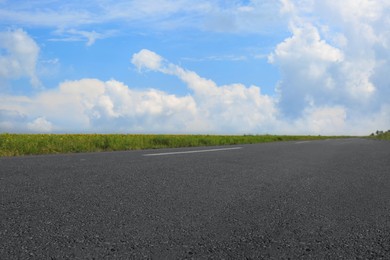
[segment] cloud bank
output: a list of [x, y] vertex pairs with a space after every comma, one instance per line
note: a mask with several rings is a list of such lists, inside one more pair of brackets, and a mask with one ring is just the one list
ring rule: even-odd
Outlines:
[[277, 112], [274, 100], [266, 95], [262, 95], [259, 87], [253, 86], [247, 87], [241, 84], [218, 86], [215, 82], [201, 77], [194, 72], [185, 70], [179, 66], [169, 63], [162, 57], [148, 50], [142, 50], [132, 56], [132, 62], [140, 70], [152, 70], [177, 77], [187, 85], [193, 94], [186, 96], [177, 96], [156, 89], [142, 90], [135, 90], [116, 80], [112, 80], [104, 82], [97, 79], [85, 79], [61, 83], [59, 87], [55, 89], [43, 91], [33, 97], [5, 96], [0, 97], [0, 111], [4, 119], [1, 126], [5, 130], [20, 131], [60, 131], [93, 132], [97, 130], [101, 132], [177, 133], [246, 133], [264, 129], [271, 131], [270, 124], [274, 121]]
[[261, 94], [261, 87], [236, 84], [219, 86], [212, 80], [203, 78], [194, 72], [171, 63], [152, 51], [144, 49], [133, 55], [131, 61], [140, 72], [154, 71], [176, 77], [185, 83], [191, 94], [184, 96], [178, 96], [155, 89], [143, 90], [135, 90], [116, 80], [104, 81], [97, 79], [87, 79], [63, 82], [55, 89], [43, 91], [32, 97], [18, 96], [0, 96], [0, 112], [1, 118], [0, 127], [3, 131], [30, 132], [97, 132], [154, 133], [223, 133], [227, 134], [260, 133], [299, 134], [365, 134], [374, 127], [388, 126], [390, 111], [390, 106], [385, 103], [377, 113], [350, 113], [347, 106], [338, 104], [325, 104], [317, 105], [310, 100], [294, 118], [283, 117], [283, 98]]
[[[348, 0], [341, 3], [335, 0], [320, 1], [308, 0], [302, 1], [282, 0], [268, 9], [276, 8], [288, 25], [290, 35], [277, 44], [268, 56], [268, 62], [280, 70], [281, 77], [272, 95], [263, 94], [260, 86], [237, 84], [219, 85], [211, 79], [206, 79], [196, 73], [171, 62], [153, 51], [144, 49], [132, 55], [131, 62], [141, 74], [153, 72], [179, 79], [189, 91], [188, 95], [180, 96], [157, 89], [140, 90], [116, 80], [84, 79], [63, 82], [53, 89], [37, 91], [31, 96], [0, 95], [0, 132], [91, 132], [182, 133], [238, 133], [315, 134], [368, 134], [378, 129], [390, 129], [390, 49], [390, 3], [383, 1]], [[23, 29], [0, 33], [0, 48], [7, 51], [0, 53], [0, 80], [4, 81], [22, 77], [30, 78], [32, 85], [39, 85], [35, 70], [40, 47]], [[211, 23], [214, 31], [227, 31], [218, 27], [226, 22], [226, 17], [234, 17], [231, 31], [245, 32], [245, 24], [250, 24], [253, 31], [256, 27], [249, 17], [258, 15], [261, 5], [272, 2], [252, 1], [245, 5], [237, 4], [222, 6], [215, 12], [208, 8], [216, 3], [212, 1], [200, 1], [195, 9], [202, 13], [213, 12], [202, 24]], [[170, 14], [184, 11], [186, 0], [176, 5], [170, 1], [161, 1], [165, 8], [156, 10], [147, 8], [152, 3], [146, 0], [143, 5], [138, 6], [140, 18], [158, 13], [159, 21], [170, 18]], [[92, 45], [100, 36], [87, 34], [83, 31], [69, 30], [74, 34], [84, 35]], [[106, 13], [118, 19], [121, 8], [110, 9]], [[166, 11], [164, 16], [160, 10]], [[123, 7], [129, 4], [122, 3]]]

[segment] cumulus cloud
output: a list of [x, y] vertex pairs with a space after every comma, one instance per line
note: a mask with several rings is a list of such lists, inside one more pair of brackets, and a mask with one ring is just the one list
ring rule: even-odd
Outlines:
[[260, 87], [256, 86], [246, 86], [242, 84], [235, 84], [219, 86], [212, 80], [203, 78], [193, 71], [189, 71], [177, 65], [168, 62], [162, 57], [152, 51], [143, 49], [139, 53], [134, 54], [131, 61], [139, 70], [146, 69], [160, 72], [166, 74], [175, 76], [186, 84], [189, 89], [193, 92], [192, 97], [196, 103], [199, 116], [202, 125], [207, 125], [209, 131], [238, 132], [242, 133], [246, 132], [261, 131], [267, 131], [274, 122], [278, 111], [275, 106], [275, 99], [267, 95], [262, 95]]
[[293, 125], [305, 123], [309, 129], [318, 125], [318, 121], [313, 116], [323, 118], [324, 113], [335, 120], [325, 120], [329, 126], [349, 132], [355, 132], [351, 125], [361, 129], [361, 134], [369, 128], [367, 122], [373, 122], [367, 115], [375, 117], [380, 114], [388, 128], [390, 123], [388, 116], [383, 117], [383, 108], [389, 104], [388, 98], [389, 92], [389, 80], [383, 68], [389, 68], [390, 41], [389, 24], [390, 4], [385, 1], [337, 1], [333, 0], [323, 1], [306, 0], [302, 1], [283, 0], [281, 12], [288, 18], [291, 35], [276, 46], [275, 50], [268, 57], [269, 62], [280, 68], [282, 77], [277, 86], [279, 97], [279, 107], [286, 120]]
[[149, 50], [145, 49], [144, 49], [139, 52], [133, 55], [131, 61], [138, 69], [139, 70], [141, 70], [145, 68], [151, 70], [157, 70], [161, 67], [163, 59], [162, 57], [155, 53]]
[[14, 122], [17, 116], [23, 115], [21, 122], [13, 126], [13, 131], [22, 132], [30, 130], [35, 132], [40, 130], [44, 132], [50, 131], [65, 132], [178, 132], [192, 131], [189, 125], [196, 118], [196, 105], [191, 96], [179, 97], [154, 89], [142, 91], [133, 90], [122, 83], [114, 80], [104, 82], [96, 79], [84, 79], [76, 81], [68, 81], [60, 84], [58, 88], [44, 91], [33, 97], [0, 96], [0, 111], [9, 115], [7, 120], [3, 116], [0, 120], [1, 131], [12, 129], [8, 122]]
[[203, 78], [194, 72], [186, 70], [179, 66], [166, 62], [160, 62], [165, 60], [157, 54], [148, 50], [141, 50], [140, 52], [133, 55], [132, 63], [139, 68], [146, 68], [175, 76], [184, 82], [193, 92], [192, 96], [197, 104], [198, 110], [205, 123], [210, 126], [210, 130], [232, 132], [238, 132], [267, 131], [274, 122], [278, 111], [275, 106], [275, 99], [267, 95], [262, 94], [259, 86], [246, 86], [242, 84], [235, 84], [219, 86], [212, 80]]
[[326, 107], [309, 107], [305, 108], [303, 112], [301, 117], [294, 121], [292, 128], [297, 132], [307, 132], [316, 134], [320, 134], [325, 132], [330, 135], [341, 135], [347, 132], [347, 123], [346, 121], [347, 117], [347, 113], [344, 107], [338, 106], [333, 106], [329, 107], [325, 106]]
[[[322, 103], [329, 103], [329, 96], [334, 94], [337, 90], [335, 84], [335, 80], [332, 76], [332, 71], [337, 68], [344, 58], [343, 52], [339, 49], [332, 46], [322, 39], [317, 29], [311, 23], [292, 27], [292, 36], [288, 38], [278, 45], [273, 53], [269, 57], [269, 62], [275, 64], [280, 68], [282, 75], [282, 81], [280, 81], [278, 86], [281, 96], [280, 105], [285, 115], [292, 117], [300, 116], [300, 114], [309, 103], [314, 101]], [[325, 98], [322, 100], [316, 100], [319, 98]]]
[[36, 87], [40, 86], [40, 82], [36, 74], [36, 65], [40, 49], [34, 40], [24, 31], [20, 29], [7, 31], [0, 32], [0, 77], [6, 80], [15, 79], [22, 77], [29, 77], [32, 85]]
[[[349, 0], [344, 1], [330, 0], [319, 1], [311, 0], [251, 1], [245, 3], [234, 1], [197, 1], [195, 6], [187, 1], [168, 1], [151, 1], [118, 1], [114, 3], [103, 1], [98, 13], [103, 14], [101, 20], [88, 12], [75, 12], [73, 16], [80, 18], [75, 26], [93, 24], [116, 20], [137, 21], [148, 21], [151, 27], [162, 24], [167, 28], [174, 28], [175, 18], [185, 22], [185, 26], [220, 32], [260, 32], [272, 22], [263, 22], [269, 18], [258, 14], [270, 9], [280, 23], [286, 21], [291, 34], [277, 44], [268, 57], [269, 62], [281, 70], [281, 78], [273, 95], [264, 95], [259, 87], [240, 84], [217, 85], [212, 79], [206, 79], [194, 72], [172, 63], [158, 54], [145, 48], [131, 57], [132, 64], [140, 71], [155, 71], [181, 80], [189, 90], [188, 96], [179, 96], [155, 89], [137, 90], [116, 80], [104, 81], [97, 79], [86, 79], [62, 82], [57, 88], [42, 91], [30, 97], [0, 95], [0, 131], [41, 128], [50, 131], [82, 131], [130, 132], [241, 133], [366, 134], [377, 129], [390, 129], [390, 76], [390, 2], [384, 1]], [[33, 40], [22, 29], [0, 33], [0, 47], [6, 51], [0, 52], [0, 77], [7, 79], [29, 76], [32, 82], [36, 81], [35, 66], [39, 48]], [[39, 8], [28, 8], [34, 12], [33, 17], [23, 13], [24, 7], [0, 10], [3, 20], [12, 21], [34, 20], [38, 24], [53, 23], [39, 14]], [[87, 45], [92, 43], [101, 36], [90, 31], [67, 29], [70, 34], [87, 40]], [[64, 28], [69, 28], [72, 14], [64, 12], [56, 21], [63, 21]], [[55, 17], [56, 10], [50, 7], [49, 17]], [[76, 8], [76, 2], [70, 2], [68, 11]], [[194, 8], [194, 15], [189, 15], [189, 8]]]
[[27, 128], [29, 131], [41, 133], [47, 133], [52, 131], [53, 129], [52, 123], [51, 123], [48, 121], [43, 117], [38, 117], [40, 118], [36, 118], [34, 121], [27, 124]]
[[[387, 102], [380, 105], [377, 113], [364, 113], [358, 109], [351, 109], [348, 102], [337, 100], [321, 100], [320, 95], [332, 98], [331, 90], [334, 86], [308, 90], [303, 86], [291, 84], [295, 91], [304, 94], [303, 104], [296, 116], [289, 118], [282, 113], [286, 99], [282, 99], [285, 85], [280, 88], [281, 96], [270, 96], [261, 93], [261, 88], [257, 86], [246, 86], [242, 84], [218, 85], [212, 80], [204, 78], [193, 72], [171, 63], [159, 55], [149, 50], [144, 49], [133, 55], [131, 60], [137, 68], [150, 70], [176, 77], [184, 83], [191, 92], [186, 96], [178, 96], [155, 89], [136, 90], [116, 80], [104, 81], [96, 79], [85, 79], [63, 82], [57, 88], [43, 91], [32, 97], [14, 96], [0, 96], [0, 110], [2, 117], [0, 121], [0, 130], [21, 132], [25, 131], [42, 132], [110, 132], [163, 133], [252, 133], [305, 134], [365, 134], [381, 126], [385, 130], [390, 121], [390, 106]], [[324, 79], [325, 71], [328, 78], [332, 76], [327, 70], [334, 64], [344, 63], [343, 52], [320, 39], [315, 29], [311, 28], [313, 35], [305, 35], [303, 41], [307, 48], [301, 51], [307, 56], [301, 56], [319, 67], [318, 73], [309, 69], [312, 64], [307, 65], [306, 77], [314, 83]], [[290, 61], [293, 68], [293, 60], [289, 58], [297, 53], [289, 54], [291, 46], [296, 45], [294, 36], [282, 43], [275, 49], [273, 61], [283, 68]], [[303, 83], [304, 74], [297, 73], [296, 79]], [[318, 49], [312, 52], [309, 48], [322, 48], [325, 53], [318, 53]]]
[[85, 79], [60, 83], [58, 88], [40, 92], [33, 97], [26, 97], [6, 96], [0, 97], [0, 109], [4, 111], [11, 111], [15, 114], [24, 115], [24, 124], [17, 124], [19, 133], [23, 128], [32, 131], [74, 131], [89, 132], [93, 131], [106, 132], [132, 132], [181, 133], [235, 133], [262, 132], [270, 131], [277, 115], [275, 101], [272, 97], [262, 94], [260, 88], [256, 86], [245, 86], [241, 84], [235, 84], [219, 86], [213, 81], [202, 77], [192, 71], [188, 71], [179, 66], [166, 62], [164, 58], [149, 50], [143, 50], [133, 55], [132, 62], [139, 68], [145, 68], [174, 76], [183, 81], [193, 93], [186, 96], [178, 96], [155, 89], [143, 90], [135, 90], [116, 80], [112, 80], [104, 82], [97, 79]]

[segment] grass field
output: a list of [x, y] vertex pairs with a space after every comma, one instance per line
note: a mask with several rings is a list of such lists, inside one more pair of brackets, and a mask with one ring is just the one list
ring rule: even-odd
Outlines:
[[382, 132], [378, 134], [374, 135], [372, 135], [372, 137], [377, 139], [384, 140], [390, 140], [390, 131], [386, 131], [388, 132]]
[[94, 134], [0, 134], [0, 156], [13, 156], [62, 153], [96, 152], [103, 151], [113, 151], [147, 149], [170, 148], [204, 146], [212, 146], [242, 144], [248, 144], [266, 142], [283, 141], [304, 140], [325, 139], [338, 137], [314, 136], [287, 136], [265, 135], [160, 135]]

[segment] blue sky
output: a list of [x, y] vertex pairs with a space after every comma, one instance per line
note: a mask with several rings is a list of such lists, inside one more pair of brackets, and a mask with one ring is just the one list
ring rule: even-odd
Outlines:
[[256, 134], [368, 134], [379, 129], [390, 129], [390, 80], [387, 74], [390, 68], [390, 5], [386, 0], [347, 0], [342, 2], [334, 0], [317, 1], [313, 0], [229, 0], [158, 0], [118, 0], [72, 1], [46, 0], [36, 1], [0, 0], [0, 132], [65, 133], [162, 133]]

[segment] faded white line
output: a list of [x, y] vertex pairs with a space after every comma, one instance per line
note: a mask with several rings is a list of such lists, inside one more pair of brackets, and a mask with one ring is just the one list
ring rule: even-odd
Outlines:
[[334, 145], [338, 145], [349, 144], [355, 140], [349, 139], [351, 140], [336, 140], [338, 141], [333, 144]]
[[213, 152], [224, 151], [235, 150], [242, 149], [242, 147], [235, 147], [233, 148], [224, 148], [216, 149], [198, 150], [185, 151], [179, 152], [171, 152], [161, 153], [145, 154], [142, 156], [159, 156], [172, 155], [185, 154], [198, 153]]
[[312, 141], [300, 141], [295, 143], [295, 144], [299, 144], [308, 143]]

